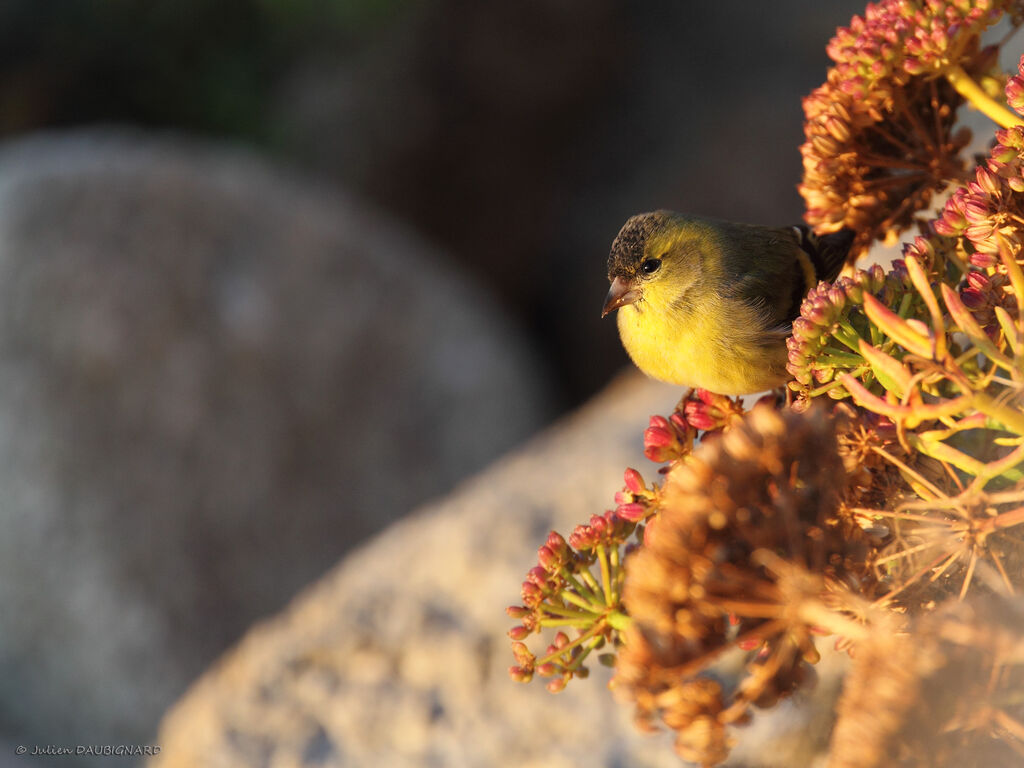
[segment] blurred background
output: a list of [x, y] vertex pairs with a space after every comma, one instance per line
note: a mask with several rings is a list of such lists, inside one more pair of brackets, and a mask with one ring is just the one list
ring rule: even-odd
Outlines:
[[488, 463], [594, 393], [627, 363], [612, 321], [600, 321], [609, 243], [629, 214], [661, 207], [760, 223], [799, 222], [801, 98], [824, 79], [828, 38], [864, 6], [859, 0], [695, 3], [648, 0], [148, 0], [2, 0], [0, 9], [0, 562], [0, 739], [13, 743], [146, 743], [162, 710], [252, 622], [274, 611], [358, 542]]

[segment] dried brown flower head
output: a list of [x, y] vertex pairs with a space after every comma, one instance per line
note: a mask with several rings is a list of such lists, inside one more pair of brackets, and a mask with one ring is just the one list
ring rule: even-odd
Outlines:
[[[616, 685], [636, 703], [639, 720], [648, 724], [659, 718], [677, 732], [677, 748], [682, 757], [710, 764], [720, 760], [727, 741], [726, 726], [745, 722], [750, 705], [768, 706], [800, 684], [807, 662], [818, 659], [811, 634], [845, 584], [856, 584], [863, 573], [863, 542], [857, 532], [843, 528], [835, 517], [846, 484], [831, 422], [821, 410], [803, 414], [779, 412], [762, 405], [714, 442], [701, 446], [685, 464], [676, 467], [665, 482], [657, 537], [628, 560], [623, 601], [632, 619], [617, 665]], [[728, 696], [699, 672], [719, 653], [735, 646], [756, 650], [743, 679]]]
[[1020, 599], [988, 598], [948, 604], [943, 610], [924, 616], [902, 629], [895, 616], [877, 617], [869, 638], [860, 642], [838, 708], [839, 719], [833, 733], [829, 768], [988, 768], [1021, 764], [1024, 759], [1024, 707], [1019, 694], [1024, 688], [1024, 602]]
[[962, 175], [965, 166], [958, 155], [969, 140], [969, 132], [955, 128], [956, 111], [967, 95], [1004, 124], [1013, 120], [979, 88], [968, 73], [984, 71], [993, 65], [993, 51], [980, 48], [980, 33], [999, 19], [1010, 3], [993, 0], [886, 0], [868, 5], [863, 17], [854, 16], [849, 27], [838, 29], [827, 50], [834, 63], [824, 84], [804, 99], [806, 141], [801, 147], [805, 176], [799, 188], [807, 204], [806, 220], [821, 234], [847, 228], [857, 232], [850, 258], [854, 260], [876, 239], [888, 239], [910, 225], [916, 212], [929, 206], [935, 192]]

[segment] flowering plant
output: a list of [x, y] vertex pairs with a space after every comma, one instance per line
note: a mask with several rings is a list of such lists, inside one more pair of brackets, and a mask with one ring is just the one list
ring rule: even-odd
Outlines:
[[[515, 678], [549, 677], [552, 692], [585, 673], [591, 651], [616, 668], [612, 686], [635, 706], [639, 726], [672, 728], [679, 756], [709, 766], [725, 761], [735, 733], [757, 707], [771, 706], [807, 679], [823, 634], [855, 658], [837, 710], [828, 764], [833, 767], [1006, 765], [1020, 763], [1024, 750], [1024, 589], [1024, 117], [1024, 56], [1017, 77], [995, 72], [998, 46], [983, 46], [982, 32], [1003, 20], [1015, 28], [1024, 14], [1024, 4], [1002, 0], [881, 0], [836, 33], [827, 50], [834, 63], [824, 84], [805, 99], [804, 194], [807, 221], [819, 232], [854, 230], [854, 260], [878, 239], [891, 240], [913, 225], [919, 230], [890, 268], [854, 269], [808, 293], [789, 339], [789, 389], [747, 408], [737, 400], [700, 390], [687, 394], [669, 417], [653, 416], [644, 434], [646, 456], [663, 465], [659, 484], [628, 468], [615, 508], [564, 537], [552, 532], [522, 587], [523, 605], [511, 607]], [[968, 101], [1000, 125], [991, 151], [970, 170], [961, 155], [969, 136], [956, 123], [959, 106]], [[729, 682], [710, 668], [718, 659], [745, 653], [743, 673]], [[538, 658], [524, 642], [549, 626], [557, 631], [552, 642]], [[923, 216], [937, 192], [952, 189], [938, 215]]]

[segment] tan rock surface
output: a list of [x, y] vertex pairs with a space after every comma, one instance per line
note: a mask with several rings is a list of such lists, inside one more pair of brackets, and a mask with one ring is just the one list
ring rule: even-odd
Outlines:
[[[0, 739], [31, 745], [148, 743], [163, 712], [202, 670], [259, 618], [270, 615], [354, 545], [532, 435], [546, 420], [544, 377], [531, 349], [480, 288], [445, 266], [445, 257], [398, 224], [341, 190], [326, 188], [237, 148], [133, 131], [94, 130], [47, 134], [4, 144], [0, 155]], [[109, 757], [56, 758], [63, 765], [106, 765]]]
[[[669, 412], [680, 392], [630, 374], [616, 381], [592, 403], [458, 489], [452, 495], [392, 527], [332, 570], [276, 617], [253, 628], [241, 642], [202, 677], [165, 718], [159, 738], [164, 750], [149, 768], [210, 768], [340, 766], [410, 766], [552, 768], [576, 766], [680, 766], [666, 734], [642, 736], [631, 727], [629, 709], [618, 704], [605, 688], [608, 672], [595, 664], [591, 679], [575, 682], [555, 697], [538, 684], [511, 683], [506, 671], [512, 662], [505, 633], [512, 623], [502, 609], [518, 600], [518, 587], [549, 528], [565, 531], [611, 505], [625, 466], [632, 464], [651, 477], [653, 465], [641, 456], [641, 434], [649, 414]], [[753, 726], [761, 734], [808, 743], [801, 718]], [[763, 753], [749, 765], [809, 765], [792, 761], [792, 753], [754, 749], [745, 754]]]

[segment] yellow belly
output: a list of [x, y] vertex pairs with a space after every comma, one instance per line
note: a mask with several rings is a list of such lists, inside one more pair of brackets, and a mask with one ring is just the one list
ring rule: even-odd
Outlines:
[[750, 307], [734, 302], [706, 303], [685, 313], [660, 311], [642, 301], [635, 305], [627, 305], [618, 310], [618, 326], [622, 343], [637, 367], [651, 377], [677, 385], [704, 388], [720, 394], [734, 395], [758, 392], [782, 385], [788, 377], [785, 371], [786, 349], [784, 342], [766, 345], [761, 321]]

